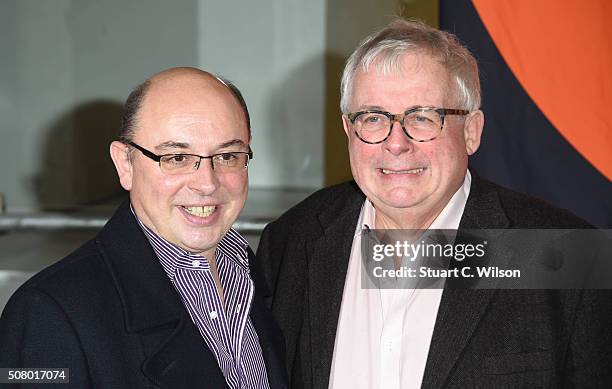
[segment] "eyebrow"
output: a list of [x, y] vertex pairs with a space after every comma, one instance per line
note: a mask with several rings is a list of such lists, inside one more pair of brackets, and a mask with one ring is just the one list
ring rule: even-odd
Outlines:
[[363, 105], [358, 108], [357, 111], [378, 110], [384, 110], [384, 108], [380, 106]]
[[[171, 141], [166, 141], [154, 147], [156, 151], [162, 151], [177, 149], [181, 149], [185, 150], [190, 149], [190, 143]], [[216, 149], [220, 149], [232, 146], [246, 146], [246, 144], [243, 140], [239, 139], [234, 139], [227, 141], [217, 145]]]
[[[364, 106], [360, 106], [356, 112], [361, 111], [375, 110], [382, 111], [386, 111], [383, 107], [379, 106], [375, 106], [365, 105]], [[428, 105], [414, 105], [404, 109], [403, 112], [405, 112], [409, 111], [413, 109], [424, 108], [435, 108], [434, 106]]]
[[167, 141], [155, 146], [155, 150], [159, 150], [162, 151], [170, 149], [188, 149], [190, 145], [188, 143], [171, 141]]
[[240, 139], [234, 139], [229, 141], [221, 143], [222, 144], [218, 145], [218, 148], [224, 148], [237, 145], [240, 146], [246, 146], [245, 142]]

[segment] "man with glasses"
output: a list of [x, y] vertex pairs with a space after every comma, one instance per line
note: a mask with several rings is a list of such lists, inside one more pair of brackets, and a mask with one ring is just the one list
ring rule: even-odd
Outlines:
[[468, 157], [479, 148], [484, 119], [480, 106], [480, 88], [477, 62], [453, 35], [416, 22], [397, 20], [364, 40], [347, 61], [341, 84], [342, 123], [347, 136], [353, 181], [318, 191], [265, 228], [258, 250], [258, 271], [268, 284], [271, 309], [285, 335], [291, 388], [376, 388], [393, 389], [455, 387], [610, 387], [612, 309], [608, 295], [577, 291], [515, 290], [389, 289], [363, 288], [361, 273], [365, 267], [361, 243], [364, 233], [372, 229], [385, 230], [547, 228], [581, 228], [587, 225], [569, 213], [483, 180], [468, 170]]
[[231, 228], [241, 212], [247, 196], [249, 160], [253, 157], [248, 109], [238, 89], [231, 83], [198, 69], [174, 68], [157, 74], [135, 89], [127, 99], [120, 140], [111, 143], [110, 152], [123, 188], [129, 192], [129, 198], [94, 239], [63, 260], [39, 273], [18, 290], [8, 303], [0, 322], [0, 368], [69, 368], [69, 388], [203, 388], [276, 388], [285, 386], [281, 335], [264, 305], [250, 276], [252, 253], [245, 239]]

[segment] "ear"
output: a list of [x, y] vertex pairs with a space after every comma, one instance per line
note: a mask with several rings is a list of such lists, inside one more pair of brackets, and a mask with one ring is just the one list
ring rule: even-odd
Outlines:
[[110, 145], [110, 155], [116, 168], [119, 179], [122, 186], [127, 191], [131, 190], [133, 174], [133, 166], [129, 156], [129, 147], [124, 143], [117, 141], [113, 141]]
[[464, 126], [464, 138], [466, 147], [466, 151], [469, 156], [475, 153], [479, 147], [484, 124], [484, 115], [482, 111], [478, 110], [470, 113], [467, 117]]
[[344, 115], [342, 115], [341, 118], [342, 118], [343, 128], [345, 133], [348, 139], [349, 138], [350, 140], [350, 120]]

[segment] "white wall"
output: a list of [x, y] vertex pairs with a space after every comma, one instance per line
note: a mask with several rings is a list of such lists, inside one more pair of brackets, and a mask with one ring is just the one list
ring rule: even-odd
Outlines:
[[253, 146], [255, 158], [250, 168], [251, 186], [268, 187], [275, 186], [305, 188], [321, 187], [323, 180], [323, 139], [325, 22], [326, 0], [267, 0], [255, 1], [227, 0], [223, 2], [199, 0], [199, 60], [203, 67], [222, 74], [239, 85], [249, 106], [253, 124]]
[[288, 0], [237, 1], [191, 0], [172, 2], [160, 0], [48, 0], [3, 0], [0, 4], [0, 152], [0, 193], [4, 193], [8, 211], [36, 210], [42, 207], [63, 207], [105, 198], [119, 191], [110, 160], [107, 156], [108, 142], [116, 136], [121, 104], [131, 89], [151, 74], [168, 67], [180, 65], [197, 66], [222, 74], [236, 83], [243, 91], [253, 118], [254, 148], [256, 156], [251, 171], [251, 186], [313, 188], [322, 185], [324, 73], [323, 56], [325, 41], [325, 0], [302, 1]]

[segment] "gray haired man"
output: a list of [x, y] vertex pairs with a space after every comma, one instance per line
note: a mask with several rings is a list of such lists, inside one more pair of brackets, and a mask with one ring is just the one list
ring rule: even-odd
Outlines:
[[417, 22], [398, 20], [364, 40], [350, 57], [343, 73], [341, 105], [343, 126], [346, 133], [354, 181], [323, 189], [288, 211], [264, 230], [258, 252], [259, 272], [267, 282], [272, 311], [285, 335], [291, 388], [379, 388], [390, 389], [454, 387], [610, 387], [612, 311], [609, 294], [570, 290], [562, 291], [538, 290], [363, 289], [360, 276], [362, 256], [360, 245], [364, 229], [495, 229], [518, 228], [582, 228], [586, 224], [567, 212], [485, 181], [468, 170], [468, 156], [478, 150], [485, 118], [480, 108], [480, 88], [477, 62], [453, 35]]

